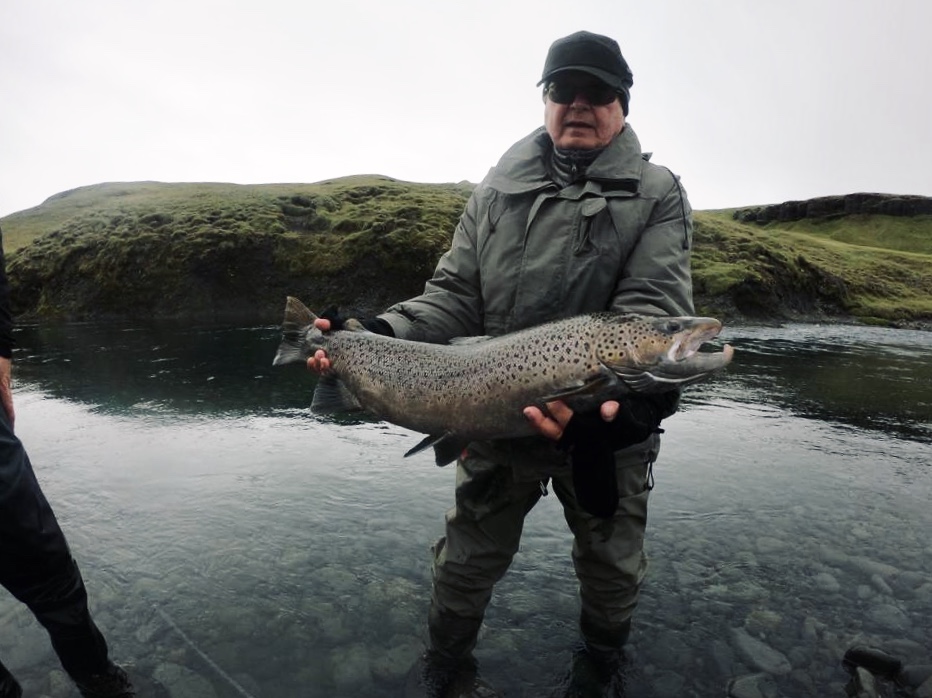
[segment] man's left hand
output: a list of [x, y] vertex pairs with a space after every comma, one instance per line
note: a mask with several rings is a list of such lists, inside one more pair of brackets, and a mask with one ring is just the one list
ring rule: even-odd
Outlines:
[[[546, 413], [537, 407], [531, 406], [525, 408], [522, 412], [540, 434], [554, 441], [560, 440], [567, 425], [575, 412], [561, 400], [546, 403]], [[620, 407], [618, 401], [605, 401], [600, 408], [600, 414], [605, 422], [612, 422], [616, 417]]]

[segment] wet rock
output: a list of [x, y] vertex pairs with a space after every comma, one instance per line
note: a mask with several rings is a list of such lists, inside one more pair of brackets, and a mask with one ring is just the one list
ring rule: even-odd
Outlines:
[[672, 565], [676, 574], [677, 581], [679, 586], [687, 589], [694, 588], [703, 583], [706, 571], [703, 567], [694, 561], [674, 561]]
[[733, 649], [726, 642], [719, 640], [715, 640], [712, 644], [712, 654], [713, 660], [719, 671], [722, 676], [731, 676], [734, 672], [734, 668], [735, 658]]
[[653, 694], [659, 698], [681, 698], [683, 687], [685, 683], [685, 679], [679, 674], [672, 671], [664, 671], [659, 673], [652, 679]]
[[766, 554], [778, 553], [784, 551], [789, 547], [787, 542], [777, 538], [766, 536], [761, 536], [756, 539], [755, 544], [759, 553]]
[[821, 572], [816, 575], [814, 579], [815, 586], [822, 591], [833, 593], [837, 593], [840, 589], [840, 585], [837, 579], [832, 575], [826, 572]]
[[852, 677], [846, 688], [846, 693], [853, 698], [879, 698], [876, 680], [872, 674], [862, 667], [858, 667], [852, 675]]
[[728, 698], [778, 698], [779, 692], [771, 677], [764, 673], [757, 673], [738, 677], [731, 680], [728, 684], [726, 690], [726, 694]]
[[764, 609], [758, 609], [750, 613], [745, 621], [745, 627], [750, 634], [755, 635], [772, 632], [779, 627], [782, 621], [782, 616], [776, 612]]
[[916, 698], [932, 698], [932, 678], [930, 678], [920, 685], [915, 694]]
[[368, 685], [371, 679], [370, 657], [366, 646], [360, 643], [336, 648], [331, 654], [334, 682], [338, 688], [347, 689], [358, 688]]
[[826, 628], [825, 624], [810, 616], [805, 618], [803, 622], [802, 635], [803, 639], [811, 641], [817, 640], [819, 636]]
[[888, 640], [884, 644], [884, 648], [890, 653], [904, 661], [905, 664], [922, 664], [926, 663], [929, 657], [929, 650], [928, 646], [905, 637]]
[[870, 621], [884, 629], [899, 632], [905, 632], [910, 626], [909, 618], [898, 608], [890, 604], [878, 604], [869, 609], [867, 616]]
[[49, 673], [49, 695], [53, 698], [63, 698], [72, 692], [73, 684], [70, 678], [64, 671], [58, 670], [54, 670]]
[[932, 583], [927, 583], [923, 584], [915, 590], [914, 595], [916, 600], [928, 605], [932, 605]]
[[749, 664], [756, 668], [769, 674], [782, 675], [790, 672], [792, 667], [786, 656], [782, 653], [750, 635], [742, 628], [732, 629], [732, 634], [736, 648]]
[[870, 581], [874, 588], [882, 594], [889, 596], [893, 595], [892, 589], [879, 574], [875, 574], [870, 577]]
[[171, 698], [216, 698], [217, 694], [210, 682], [195, 672], [185, 667], [170, 663], [164, 663], [157, 666], [153, 674], [153, 678], [164, 686]]
[[385, 683], [396, 683], [401, 681], [423, 650], [423, 643], [417, 638], [413, 636], [393, 636], [390, 641], [388, 649], [372, 658], [370, 665], [371, 673], [376, 680]]

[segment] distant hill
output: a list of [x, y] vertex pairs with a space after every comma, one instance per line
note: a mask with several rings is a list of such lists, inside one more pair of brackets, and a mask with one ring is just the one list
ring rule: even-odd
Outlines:
[[[146, 319], [151, 318], [279, 323], [285, 295], [294, 295], [319, 308], [334, 302], [352, 313], [369, 314], [419, 292], [445, 249], [473, 184], [413, 184], [377, 175], [348, 177], [312, 184], [234, 185], [230, 184], [106, 183], [56, 194], [41, 205], [0, 219], [16, 315], [22, 320]], [[932, 327], [932, 201], [926, 197], [856, 194], [768, 206], [695, 213], [694, 288], [697, 310], [729, 320], [854, 320], [900, 326]]]

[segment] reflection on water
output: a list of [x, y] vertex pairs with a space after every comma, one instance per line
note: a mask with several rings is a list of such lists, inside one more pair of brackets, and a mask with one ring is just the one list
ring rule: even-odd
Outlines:
[[927, 441], [932, 439], [932, 336], [924, 332], [838, 325], [791, 325], [780, 330], [743, 328], [725, 331], [722, 336], [735, 345], [741, 359], [728, 374], [738, 392], [747, 391], [753, 398], [777, 405], [797, 415], [850, 424], [861, 429], [890, 432]]
[[[443, 513], [452, 503], [453, 469], [437, 469], [428, 454], [401, 458], [418, 436], [388, 424], [323, 422], [308, 412], [312, 378], [300, 367], [271, 368], [278, 328], [68, 326], [21, 328], [15, 360], [18, 429], [88, 581], [92, 607], [117, 656], [179, 696], [395, 696], [422, 643], [429, 588], [429, 545], [442, 533]], [[932, 440], [932, 336], [917, 332], [803, 324], [784, 328], [728, 328], [725, 337], [739, 352], [725, 376], [690, 389], [681, 412], [669, 420], [652, 500], [647, 546], [652, 562], [632, 638], [632, 696], [714, 696], [734, 677], [747, 677], [766, 696], [842, 695], [841, 653], [855, 641], [882, 645], [914, 663], [932, 661], [932, 540], [930, 444]], [[578, 610], [568, 534], [554, 497], [546, 497], [528, 517], [521, 552], [495, 594], [477, 652], [487, 677], [508, 696], [544, 696], [568, 665]], [[45, 637], [26, 610], [4, 595], [0, 597], [0, 656], [23, 679], [28, 695], [69, 696]]]

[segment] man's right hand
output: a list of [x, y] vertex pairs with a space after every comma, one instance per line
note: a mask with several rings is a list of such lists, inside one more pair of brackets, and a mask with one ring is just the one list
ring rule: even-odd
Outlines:
[[[316, 373], [321, 374], [328, 372], [331, 367], [331, 363], [324, 350], [318, 349], [314, 355], [308, 358], [307, 364], [308, 369]], [[330, 331], [331, 327], [330, 319], [318, 318], [314, 322], [315, 327], [325, 333]]]

